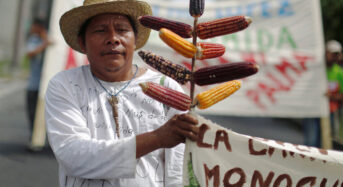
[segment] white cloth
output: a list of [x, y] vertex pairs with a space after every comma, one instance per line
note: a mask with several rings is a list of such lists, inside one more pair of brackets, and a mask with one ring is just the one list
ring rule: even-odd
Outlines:
[[[134, 79], [129, 86], [118, 95], [119, 100], [118, 109], [121, 139], [116, 138], [115, 125], [112, 115], [112, 109], [107, 99], [107, 94], [91, 74], [89, 65], [58, 73], [50, 82], [46, 94], [46, 120], [49, 142], [59, 164], [59, 177], [60, 186], [88, 186], [92, 187], [99, 186], [103, 187], [110, 186], [142, 186], [146, 187], [169, 186], [182, 186], [182, 166], [184, 150], [184, 143], [170, 149], [161, 149], [150, 153], [136, 160], [136, 140], [135, 135], [154, 130], [162, 125], [169, 119], [180, 111], [171, 108], [166, 110], [161, 103], [145, 95], [140, 88], [139, 83], [151, 81], [159, 84], [162, 75], [149, 70], [143, 75]], [[112, 83], [101, 81], [106, 89], [116, 93], [124, 86], [126, 82], [116, 82]], [[178, 91], [183, 91], [178, 83], [166, 76], [164, 85]]]

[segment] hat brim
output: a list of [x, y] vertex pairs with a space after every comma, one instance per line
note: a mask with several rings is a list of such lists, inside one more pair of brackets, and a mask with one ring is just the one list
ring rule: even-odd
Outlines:
[[77, 7], [67, 12], [61, 17], [60, 22], [60, 28], [63, 36], [66, 42], [70, 47], [79, 52], [84, 53], [80, 47], [78, 41], [78, 36], [81, 26], [90, 18], [100, 14], [109, 13], [117, 13], [129, 16], [132, 20], [137, 31], [136, 36], [136, 50], [144, 46], [148, 39], [150, 34], [150, 29], [143, 26], [139, 23], [138, 18], [139, 16], [148, 15], [152, 15], [152, 11], [150, 5], [145, 2], [139, 1], [114, 1], [98, 4]]

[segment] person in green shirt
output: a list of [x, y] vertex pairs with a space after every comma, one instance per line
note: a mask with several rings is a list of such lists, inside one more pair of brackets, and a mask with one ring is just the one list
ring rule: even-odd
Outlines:
[[[343, 69], [338, 63], [342, 58], [342, 47], [340, 43], [336, 41], [332, 40], [332, 41], [327, 42], [325, 55], [326, 59], [326, 64], [327, 68], [326, 69], [328, 84], [328, 90], [327, 95], [330, 101], [330, 118], [332, 133], [334, 136], [337, 133], [339, 125], [339, 112], [341, 102], [343, 99]], [[320, 118], [304, 118], [302, 122], [303, 123], [304, 137], [304, 144], [308, 146], [321, 147]]]
[[332, 129], [332, 133], [335, 137], [337, 135], [339, 127], [339, 112], [343, 98], [343, 69], [339, 64], [343, 57], [341, 44], [337, 41], [333, 40], [327, 42], [326, 49], [326, 64], [327, 68], [326, 70], [328, 82], [328, 90], [327, 95], [330, 101], [330, 117]]

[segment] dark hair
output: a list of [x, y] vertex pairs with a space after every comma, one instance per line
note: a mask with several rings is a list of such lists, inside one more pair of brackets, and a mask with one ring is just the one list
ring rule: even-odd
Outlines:
[[45, 29], [46, 25], [45, 26], [45, 21], [39, 18], [34, 18], [32, 24], [39, 26]]
[[[78, 33], [78, 37], [81, 37], [83, 43], [84, 41], [85, 43], [85, 36], [86, 30], [92, 19], [92, 18], [96, 17], [94, 16], [88, 19], [82, 24]], [[135, 26], [134, 22], [131, 17], [126, 15], [133, 29], [135, 36], [137, 36], [137, 30]]]

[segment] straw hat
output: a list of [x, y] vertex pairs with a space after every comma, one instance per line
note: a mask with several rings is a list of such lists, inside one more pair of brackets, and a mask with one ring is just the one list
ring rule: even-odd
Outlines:
[[136, 36], [136, 49], [142, 48], [147, 41], [149, 37], [150, 33], [150, 29], [146, 28], [140, 24], [137, 18], [143, 15], [152, 15], [152, 11], [150, 6], [147, 2], [132, 0], [84, 0], [83, 6], [77, 7], [67, 12], [61, 17], [60, 22], [60, 28], [65, 40], [70, 47], [77, 51], [83, 53], [79, 45], [78, 40], [78, 34], [83, 23], [90, 18], [97, 15], [105, 13], [118, 13], [126, 15], [132, 20], [137, 31]]

